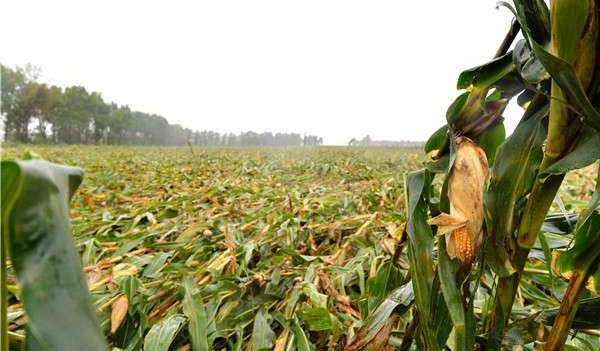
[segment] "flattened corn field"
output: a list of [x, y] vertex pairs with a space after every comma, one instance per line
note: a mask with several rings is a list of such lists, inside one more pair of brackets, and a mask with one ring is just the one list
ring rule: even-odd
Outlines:
[[[65, 146], [27, 148], [53, 162], [81, 166], [85, 171], [84, 181], [70, 204], [73, 234], [102, 327], [114, 348], [136, 350], [152, 342], [162, 350], [191, 350], [191, 332], [208, 339], [207, 348], [217, 350], [342, 350], [355, 335], [372, 347], [382, 350], [398, 346], [412, 319], [411, 312], [381, 327], [393, 309], [408, 309], [412, 303], [410, 284], [397, 291], [409, 278], [404, 236], [404, 172], [419, 168], [424, 155], [416, 149], [323, 147], [307, 148], [192, 149], [188, 148]], [[560, 303], [541, 286], [547, 283], [546, 264], [532, 260], [528, 265], [520, 296], [521, 301], [535, 301], [533, 308], [556, 306]], [[574, 172], [563, 186], [560, 195], [572, 206], [584, 205], [593, 191], [594, 167]], [[24, 333], [26, 321], [19, 299], [19, 289], [13, 276], [9, 276], [9, 330], [17, 336]], [[20, 158], [25, 148], [10, 147], [3, 150], [3, 159]], [[563, 245], [568, 236], [550, 236], [552, 245]], [[476, 301], [476, 313], [486, 301]], [[189, 323], [192, 314], [197, 322]]]

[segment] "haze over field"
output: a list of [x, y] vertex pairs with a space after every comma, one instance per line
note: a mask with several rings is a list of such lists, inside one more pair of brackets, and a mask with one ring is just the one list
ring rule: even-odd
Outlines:
[[[105, 100], [129, 105], [132, 109], [165, 116], [171, 122], [196, 130], [212, 130], [223, 133], [248, 131], [294, 132], [323, 136], [325, 144], [347, 144], [349, 140], [369, 134], [374, 140], [423, 140], [442, 124], [446, 108], [456, 95], [453, 91], [459, 71], [489, 60], [510, 23], [511, 15], [507, 9], [495, 10], [495, 0], [480, 1], [468, 0], [441, 2], [434, 8], [430, 2], [414, 2], [409, 9], [403, 2], [305, 1], [299, 3], [275, 1], [202, 2], [173, 5], [167, 2], [61, 1], [26, 1], [4, 3], [5, 18], [0, 24], [0, 30], [10, 34], [3, 37], [0, 62], [12, 66], [30, 62], [43, 69], [40, 81], [61, 86], [78, 85], [100, 92]], [[507, 130], [511, 131], [518, 119], [517, 108], [511, 105], [507, 111]], [[37, 26], [22, 26], [22, 17]], [[422, 18], [427, 18], [433, 25], [423, 25]]]

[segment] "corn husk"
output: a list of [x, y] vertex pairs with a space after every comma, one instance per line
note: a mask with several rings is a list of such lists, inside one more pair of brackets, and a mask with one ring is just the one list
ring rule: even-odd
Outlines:
[[446, 246], [449, 257], [458, 259], [462, 265], [470, 265], [474, 260], [483, 240], [483, 234], [482, 229], [484, 217], [483, 210], [483, 191], [488, 175], [488, 165], [485, 153], [476, 143], [465, 137], [458, 137], [456, 157], [448, 178], [448, 196], [450, 204], [450, 213], [443, 213], [430, 220], [429, 224], [438, 226], [438, 235], [445, 235]]

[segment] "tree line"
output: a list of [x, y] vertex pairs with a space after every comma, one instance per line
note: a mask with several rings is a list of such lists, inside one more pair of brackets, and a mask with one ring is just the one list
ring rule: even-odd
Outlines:
[[404, 140], [400, 141], [382, 140], [372, 140], [369, 134], [360, 139], [352, 138], [347, 145], [352, 146], [376, 146], [399, 147], [422, 147], [424, 144], [424, 142], [418, 141], [408, 141]]
[[310, 146], [322, 144], [322, 137], [292, 133], [258, 133], [250, 131], [238, 134], [228, 133], [222, 134], [211, 131], [194, 131], [177, 124], [170, 124], [164, 116], [131, 110], [127, 105], [119, 105], [113, 102], [106, 103], [99, 92], [89, 92], [82, 86], [72, 86], [63, 88], [38, 82], [40, 70], [30, 65], [13, 68], [1, 65], [1, 109], [4, 126], [4, 140], [21, 143], [92, 144], [170, 145], [233, 146], [257, 145], [272, 146]]

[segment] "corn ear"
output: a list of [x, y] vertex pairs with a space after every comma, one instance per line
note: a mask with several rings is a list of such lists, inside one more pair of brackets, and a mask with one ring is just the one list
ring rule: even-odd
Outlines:
[[445, 235], [446, 244], [449, 257], [458, 259], [462, 265], [470, 265], [474, 260], [483, 240], [483, 192], [488, 176], [488, 164], [485, 152], [473, 141], [465, 137], [460, 137], [455, 140], [457, 144], [456, 157], [448, 178], [448, 196], [450, 204], [450, 214], [443, 213], [430, 220], [429, 224], [438, 226], [438, 235]]

